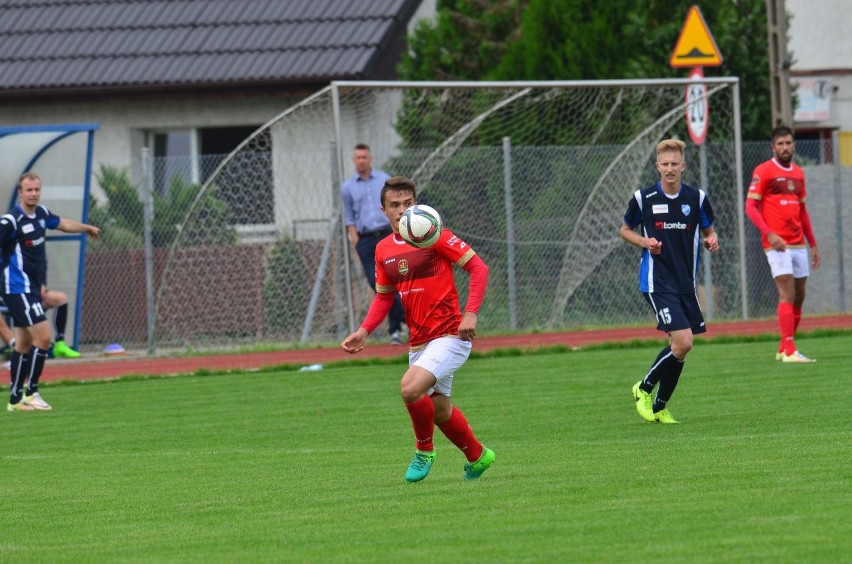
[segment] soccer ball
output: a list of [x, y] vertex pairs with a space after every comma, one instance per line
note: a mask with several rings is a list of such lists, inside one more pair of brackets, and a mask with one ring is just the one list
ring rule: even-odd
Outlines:
[[441, 217], [436, 210], [429, 206], [417, 204], [407, 209], [403, 214], [399, 223], [399, 234], [408, 243], [419, 248], [426, 248], [435, 244], [439, 239], [443, 229]]

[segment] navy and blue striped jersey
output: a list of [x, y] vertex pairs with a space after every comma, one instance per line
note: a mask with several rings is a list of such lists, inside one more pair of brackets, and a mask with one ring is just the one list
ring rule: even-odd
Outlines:
[[53, 214], [44, 205], [38, 205], [33, 215], [29, 216], [18, 205], [0, 218], [0, 245], [2, 245], [2, 265], [3, 269], [2, 292], [6, 294], [39, 293], [45, 281], [47, 267], [45, 245], [47, 229], [56, 229], [61, 221], [60, 217]]
[[662, 243], [660, 255], [652, 255], [648, 249], [643, 249], [639, 277], [640, 291], [647, 292], [695, 293], [696, 278], [699, 266], [702, 243], [701, 230], [712, 226], [714, 219], [712, 207], [704, 191], [682, 184], [679, 193], [675, 196], [666, 195], [658, 181], [655, 185], [636, 191], [630, 199], [623, 223], [634, 229], [641, 225], [643, 237], [653, 237]]

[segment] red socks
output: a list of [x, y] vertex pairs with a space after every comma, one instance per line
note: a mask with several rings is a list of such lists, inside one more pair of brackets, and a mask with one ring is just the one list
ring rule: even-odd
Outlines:
[[781, 341], [785, 355], [792, 355], [796, 350], [794, 341], [794, 337], [796, 326], [793, 303], [779, 302], [778, 307], [778, 317], [781, 335]]
[[464, 415], [457, 407], [453, 407], [450, 418], [445, 422], [439, 425], [439, 428], [447, 438], [461, 450], [469, 462], [475, 462], [482, 456], [483, 446], [476, 438]]
[[[462, 451], [469, 462], [474, 462], [482, 456], [483, 446], [476, 438], [463, 413], [457, 407], [453, 407], [450, 418], [445, 422], [439, 425], [440, 429], [447, 438]], [[435, 408], [430, 396], [425, 396], [412, 404], [405, 404], [412, 421], [416, 442], [416, 450], [430, 452], [434, 450], [433, 437]]]
[[416, 441], [416, 449], [423, 451], [430, 452], [434, 450], [433, 440], [434, 422], [434, 415], [435, 411], [433, 402], [428, 395], [424, 395], [420, 400], [410, 404], [405, 404], [411, 418], [414, 430]]

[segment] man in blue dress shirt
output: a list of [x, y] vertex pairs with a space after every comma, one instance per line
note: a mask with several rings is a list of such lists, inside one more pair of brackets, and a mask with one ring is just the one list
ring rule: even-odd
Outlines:
[[[392, 232], [389, 222], [382, 210], [380, 194], [385, 181], [389, 176], [386, 172], [372, 169], [372, 157], [369, 145], [361, 143], [355, 146], [352, 159], [357, 172], [345, 181], [341, 190], [345, 223], [349, 240], [355, 247], [363, 268], [369, 286], [375, 291], [375, 251], [377, 243]], [[398, 345], [402, 343], [402, 324], [404, 320], [404, 312], [400, 297], [396, 294], [388, 319], [391, 344]]]

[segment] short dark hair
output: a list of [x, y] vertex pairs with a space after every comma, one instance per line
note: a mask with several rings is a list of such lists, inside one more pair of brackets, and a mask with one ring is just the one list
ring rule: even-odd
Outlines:
[[364, 150], [368, 151], [372, 150], [368, 147], [370, 146], [364, 143], [359, 143], [355, 145], [354, 150]]
[[385, 203], [385, 194], [392, 191], [399, 192], [410, 192], [416, 202], [416, 187], [414, 181], [406, 177], [400, 176], [395, 176], [387, 179], [381, 191], [381, 201], [383, 208]]
[[786, 125], [782, 124], [775, 127], [772, 131], [771, 138], [772, 142], [781, 137], [788, 136], [794, 136], [793, 129]]

